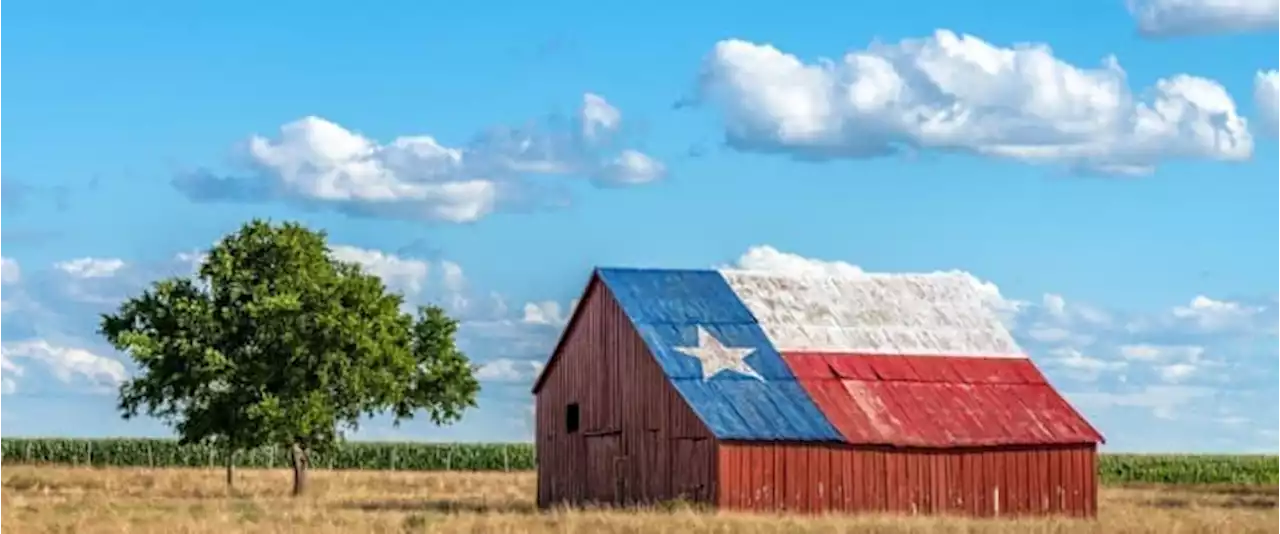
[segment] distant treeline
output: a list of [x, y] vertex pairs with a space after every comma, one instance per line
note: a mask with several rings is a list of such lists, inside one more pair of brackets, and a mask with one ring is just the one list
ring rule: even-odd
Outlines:
[[[534, 447], [528, 443], [497, 444], [386, 442], [345, 442], [331, 452], [314, 454], [311, 464], [315, 467], [337, 469], [436, 471], [452, 470], [473, 471], [520, 471], [536, 469]], [[3, 463], [114, 467], [215, 467], [224, 465], [225, 459], [221, 450], [209, 445], [180, 445], [172, 439], [46, 439], [0, 438], [3, 450]], [[1274, 455], [1169, 455], [1105, 454], [1100, 456], [1099, 475], [1104, 484], [1160, 483], [1169, 484], [1231, 483], [1236, 484], [1277, 484], [1280, 473], [1280, 459]], [[234, 465], [244, 468], [289, 468], [287, 450], [268, 447], [237, 453]]]

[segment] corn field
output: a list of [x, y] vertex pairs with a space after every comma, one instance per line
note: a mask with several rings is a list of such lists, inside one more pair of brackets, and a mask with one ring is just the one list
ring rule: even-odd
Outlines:
[[[417, 443], [345, 442], [329, 453], [313, 453], [310, 458], [312, 467], [335, 469], [438, 471], [445, 470], [470, 471], [518, 471], [535, 469], [533, 444], [451, 444]], [[225, 465], [225, 451], [211, 445], [179, 445], [176, 440], [154, 439], [2, 439], [0, 443], [3, 450], [3, 462], [14, 464], [49, 464], [106, 467], [212, 467]], [[255, 468], [286, 468], [291, 465], [287, 448], [265, 447], [238, 452], [234, 459], [236, 467]]]
[[1100, 478], [1103, 483], [1207, 484], [1212, 483], [1241, 484], [1277, 484], [1280, 477], [1280, 460], [1274, 455], [1115, 455], [1102, 454], [1099, 463]]
[[[502, 444], [465, 444], [394, 442], [345, 442], [329, 454], [314, 454], [311, 459], [315, 468], [338, 469], [428, 471], [454, 470], [465, 471], [524, 471], [536, 468], [533, 444], [526, 443]], [[4, 464], [48, 464], [107, 467], [217, 467], [225, 464], [224, 451], [208, 445], [181, 446], [175, 440], [157, 439], [40, 439], [6, 438], [1, 441]], [[1099, 479], [1105, 484], [1155, 483], [1164, 484], [1277, 484], [1280, 477], [1280, 461], [1274, 455], [1168, 455], [1100, 454]], [[288, 450], [268, 447], [236, 453], [235, 466], [245, 468], [289, 468]]]

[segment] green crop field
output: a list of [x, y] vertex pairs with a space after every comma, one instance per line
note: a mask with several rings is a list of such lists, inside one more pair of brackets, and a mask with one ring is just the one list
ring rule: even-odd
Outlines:
[[[392, 442], [345, 442], [330, 453], [314, 455], [312, 465], [320, 468], [374, 470], [435, 471], [524, 471], [536, 468], [533, 445], [526, 443], [500, 444], [464, 444]], [[176, 441], [161, 439], [6, 439], [1, 440], [4, 464], [88, 465], [106, 467], [216, 467], [225, 463], [221, 451], [206, 445], [180, 446]], [[1098, 472], [1102, 482], [1108, 484], [1150, 483], [1167, 484], [1276, 484], [1280, 478], [1280, 460], [1274, 455], [1164, 455], [1102, 454]], [[237, 453], [234, 464], [247, 468], [285, 468], [289, 466], [287, 453], [284, 449], [264, 448]]]
[[[313, 454], [310, 463], [317, 468], [342, 469], [426, 471], [520, 471], [533, 469], [535, 465], [533, 445], [526, 443], [502, 444], [483, 444], [348, 442], [339, 445], [333, 452]], [[156, 439], [5, 439], [1, 440], [4, 463], [115, 467], [214, 467], [224, 465], [225, 459], [221, 450], [209, 445], [179, 445], [176, 440]], [[239, 452], [235, 458], [235, 466], [250, 468], [285, 468], [290, 466], [287, 449], [269, 447]]]

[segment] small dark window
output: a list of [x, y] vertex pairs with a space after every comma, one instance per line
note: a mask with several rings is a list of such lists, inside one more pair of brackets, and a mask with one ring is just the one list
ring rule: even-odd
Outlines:
[[577, 432], [580, 426], [580, 414], [579, 405], [576, 403], [571, 403], [567, 405], [565, 413], [565, 420], [566, 432], [571, 434]]

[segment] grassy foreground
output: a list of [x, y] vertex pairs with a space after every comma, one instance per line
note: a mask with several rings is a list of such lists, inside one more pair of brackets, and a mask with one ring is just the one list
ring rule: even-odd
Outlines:
[[[452, 444], [347, 442], [332, 453], [313, 457], [313, 466], [334, 469], [440, 471], [527, 471], [535, 468], [535, 456], [532, 444]], [[7, 439], [0, 440], [5, 465], [23, 464], [114, 467], [210, 467], [223, 465], [222, 452], [208, 446], [179, 446], [176, 441], [159, 439]], [[1102, 454], [1099, 467], [1100, 478], [1104, 484], [1156, 483], [1167, 484], [1277, 484], [1280, 477], [1280, 460], [1271, 455], [1146, 455]], [[239, 453], [235, 459], [237, 466], [255, 468], [286, 468], [289, 464], [287, 454], [281, 449], [265, 448]]]
[[516, 533], [579, 533], [602, 534], [653, 532], [706, 533], [843, 533], [847, 532], [904, 533], [1232, 533], [1277, 532], [1276, 486], [1107, 487], [1101, 491], [1099, 516], [1096, 522], [1063, 519], [983, 520], [914, 517], [790, 516], [700, 512], [692, 510], [600, 511], [587, 510], [538, 513], [533, 505], [534, 475], [527, 472], [420, 472], [316, 471], [310, 495], [297, 499], [289, 498], [289, 472], [281, 470], [249, 470], [239, 473], [236, 491], [229, 496], [217, 469], [111, 469], [60, 467], [11, 466], [3, 470], [3, 533], [224, 533], [228, 532], [342, 534], [419, 532]]

